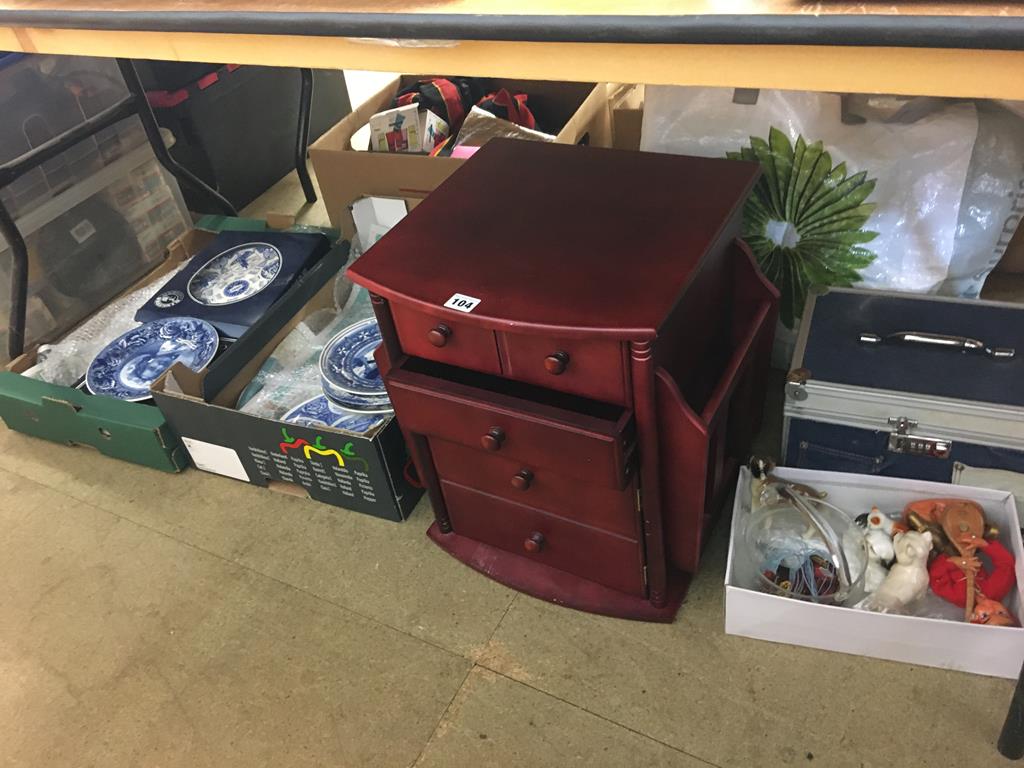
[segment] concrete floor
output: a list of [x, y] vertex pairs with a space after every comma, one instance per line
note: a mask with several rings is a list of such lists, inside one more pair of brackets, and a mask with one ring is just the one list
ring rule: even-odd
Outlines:
[[[116, 462], [84, 448], [64, 447], [0, 429], [0, 764], [14, 766], [433, 766], [448, 768], [491, 766], [739, 766], [993, 766], [1005, 764], [993, 748], [1012, 689], [1007, 681], [772, 644], [723, 635], [724, 526], [719, 526], [678, 620], [672, 625], [646, 625], [572, 612], [509, 591], [450, 559], [423, 536], [432, 514], [425, 500], [405, 524], [389, 523], [194, 470], [175, 476]], [[248, 211], [298, 211], [302, 196], [289, 178]], [[301, 211], [306, 221], [325, 221], [322, 205]], [[766, 441], [778, 430], [776, 411]]]

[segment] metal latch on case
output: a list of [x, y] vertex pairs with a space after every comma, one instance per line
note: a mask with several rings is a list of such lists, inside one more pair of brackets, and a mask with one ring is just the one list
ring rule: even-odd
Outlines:
[[888, 438], [888, 450], [896, 453], [944, 459], [949, 457], [952, 444], [949, 440], [912, 434], [911, 430], [918, 426], [918, 421], [901, 416], [888, 418], [888, 423], [895, 428]]

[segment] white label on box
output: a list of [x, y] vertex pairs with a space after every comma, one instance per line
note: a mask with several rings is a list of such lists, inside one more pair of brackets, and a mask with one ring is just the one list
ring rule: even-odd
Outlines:
[[96, 228], [88, 219], [83, 219], [69, 231], [78, 244], [82, 244], [96, 233]]
[[480, 302], [481, 300], [476, 298], [458, 293], [454, 293], [444, 304], [444, 307], [467, 313], [472, 312]]
[[224, 475], [248, 482], [249, 477], [237, 454], [233, 449], [187, 437], [182, 437], [183, 442], [189, 452], [196, 467], [202, 470]]

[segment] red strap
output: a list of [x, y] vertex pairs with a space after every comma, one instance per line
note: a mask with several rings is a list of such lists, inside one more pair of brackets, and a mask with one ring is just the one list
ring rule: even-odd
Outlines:
[[455, 133], [462, 123], [465, 116], [465, 112], [462, 101], [461, 95], [457, 87], [449, 79], [438, 78], [431, 82], [438, 90], [446, 106], [449, 118], [448, 120], [450, 132]]
[[514, 96], [506, 89], [502, 88], [498, 91], [487, 95], [481, 101], [491, 99], [495, 105], [505, 108], [509, 121], [530, 129], [535, 128], [535, 119], [526, 104], [529, 95], [520, 93]]
[[397, 99], [397, 104], [399, 107], [406, 106], [413, 103], [418, 95], [416, 92], [410, 92], [399, 95]]
[[219, 80], [219, 76], [217, 72], [211, 72], [197, 80], [197, 85], [200, 90], [204, 90], [214, 84]]
[[176, 91], [147, 91], [146, 96], [150, 106], [155, 109], [162, 109], [174, 107], [188, 99], [189, 95], [187, 89], [180, 89]]

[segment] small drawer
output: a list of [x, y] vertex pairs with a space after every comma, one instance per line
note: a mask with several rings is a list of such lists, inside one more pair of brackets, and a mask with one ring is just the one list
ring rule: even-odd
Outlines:
[[638, 537], [635, 478], [624, 490], [614, 490], [589, 483], [570, 480], [560, 473], [532, 463], [526, 463], [430, 437], [429, 442], [434, 465], [441, 478], [608, 531], [634, 539]]
[[402, 349], [406, 354], [494, 374], [502, 374], [494, 332], [461, 322], [451, 317], [452, 313], [438, 312], [434, 314], [421, 311], [393, 301], [389, 305]]
[[640, 547], [636, 540], [612, 534], [454, 483], [442, 481], [441, 486], [454, 532], [629, 594], [644, 595]]
[[611, 403], [628, 404], [627, 370], [623, 343], [601, 339], [565, 339], [509, 333], [498, 333], [498, 343], [505, 375], [518, 380]]
[[406, 357], [390, 370], [385, 379], [389, 395], [404, 430], [443, 439], [529, 466], [540, 466], [578, 481], [621, 490], [627, 485], [627, 468], [634, 442], [634, 423], [632, 412], [622, 407], [578, 398], [466, 370]]

